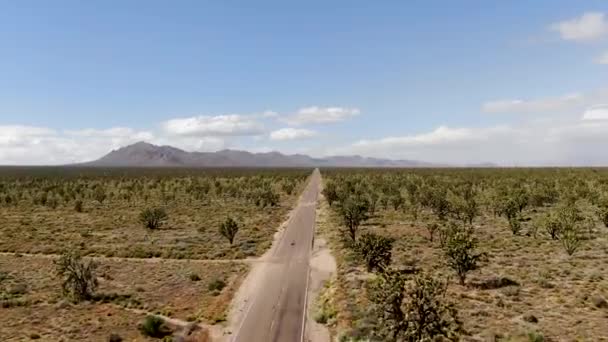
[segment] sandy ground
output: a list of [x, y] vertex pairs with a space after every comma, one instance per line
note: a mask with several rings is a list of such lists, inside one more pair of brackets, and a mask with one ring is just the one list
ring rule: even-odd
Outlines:
[[316, 238], [310, 264], [311, 269], [310, 274], [310, 280], [308, 294], [308, 311], [306, 329], [307, 342], [330, 342], [330, 335], [326, 326], [318, 323], [314, 320], [314, 308], [317, 297], [327, 281], [332, 277], [336, 270], [336, 262], [330, 252], [325, 240], [321, 238]]
[[[329, 331], [326, 326], [318, 323], [314, 319], [315, 303], [326, 282], [330, 280], [335, 273], [337, 268], [335, 258], [332, 256], [331, 251], [325, 239], [318, 235], [319, 226], [324, 225], [327, 216], [322, 207], [317, 204], [316, 222], [315, 229], [316, 233], [310, 263], [310, 280], [308, 292], [308, 300], [306, 330], [306, 341], [311, 342], [329, 342], [331, 337]], [[318, 203], [322, 203], [324, 199], [322, 193], [320, 193]]]

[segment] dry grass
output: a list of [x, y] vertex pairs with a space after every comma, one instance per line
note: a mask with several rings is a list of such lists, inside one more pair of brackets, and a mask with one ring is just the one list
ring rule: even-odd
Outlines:
[[[126, 340], [144, 340], [137, 329], [137, 323], [144, 317], [146, 312], [157, 313], [182, 320], [214, 323], [223, 319], [233, 293], [247, 271], [247, 264], [230, 262], [220, 263], [200, 261], [152, 260], [100, 260], [98, 276], [100, 284], [97, 301], [72, 304], [61, 298], [60, 280], [55, 276], [53, 258], [34, 256], [14, 256], [2, 255], [0, 259], [0, 269], [6, 277], [0, 284], [1, 294], [7, 298], [2, 303], [19, 303], [14, 306], [0, 309], [0, 336], [17, 341], [29, 338], [29, 334], [39, 334], [45, 340], [71, 340], [106, 341], [110, 333], [117, 333]], [[220, 291], [211, 291], [208, 284], [217, 279], [221, 279], [228, 285]], [[26, 287], [20, 294], [10, 295], [12, 289], [22, 287]], [[192, 280], [191, 274], [199, 275], [200, 280]]]
[[[37, 168], [25, 169], [13, 175], [13, 169], [0, 169], [0, 195], [0, 252], [11, 252], [41, 254], [58, 254], [68, 248], [80, 250], [81, 254], [143, 258], [158, 257], [177, 259], [235, 259], [261, 255], [270, 245], [274, 233], [296, 201], [305, 184], [307, 170], [217, 170], [123, 169], [102, 170], [92, 169], [55, 169]], [[149, 230], [138, 220], [140, 214], [145, 208], [163, 207], [168, 215], [168, 221], [161, 229]], [[237, 220], [241, 227], [233, 246], [219, 233], [218, 227], [229, 216]], [[276, 206], [256, 206], [257, 192], [267, 187], [278, 196]], [[82, 202], [82, 213], [75, 210], [77, 202]], [[105, 197], [101, 202], [96, 195], [100, 190]], [[293, 190], [288, 192], [284, 186], [292, 184]], [[207, 191], [199, 190], [201, 184], [206, 184]], [[65, 173], [56, 175], [57, 170]]]
[[[205, 203], [170, 203], [166, 206], [169, 219], [166, 225], [161, 229], [151, 231], [144, 228], [138, 221], [138, 214], [146, 207], [145, 203], [128, 205], [124, 203], [116, 202], [105, 204], [90, 202], [85, 204], [85, 212], [79, 213], [65, 206], [52, 209], [42, 206], [34, 206], [0, 207], [0, 216], [4, 221], [0, 228], [0, 251], [5, 252], [56, 254], [68, 248], [79, 248], [83, 254], [130, 257], [152, 257], [202, 259], [231, 259], [259, 255], [270, 246], [272, 236], [295, 202], [296, 195], [283, 197], [279, 207], [260, 209], [251, 203], [234, 200], [216, 200]], [[236, 237], [234, 246], [230, 246], [226, 239], [219, 234], [218, 227], [228, 216], [236, 217], [243, 226]]]
[[[393, 266], [398, 267], [413, 266], [451, 278], [449, 295], [456, 303], [467, 334], [463, 340], [478, 341], [528, 341], [530, 333], [536, 332], [543, 335], [545, 340], [566, 341], [597, 341], [608, 340], [608, 308], [598, 308], [594, 300], [608, 297], [608, 230], [598, 222], [592, 239], [584, 241], [582, 247], [572, 256], [568, 256], [559, 241], [552, 240], [539, 228], [537, 237], [525, 236], [526, 231], [531, 231], [540, 213], [530, 212], [525, 214], [532, 219], [524, 224], [523, 235], [514, 236], [509, 229], [505, 219], [486, 215], [476, 219], [475, 229], [481, 250], [488, 253], [489, 257], [480, 269], [471, 273], [464, 288], [459, 285], [452, 270], [447, 267], [437, 237], [434, 243], [429, 242], [425, 227], [431, 216], [429, 212], [417, 222], [413, 222], [411, 216], [400, 211], [388, 210], [379, 210], [376, 216], [361, 229], [395, 237], [397, 241], [393, 250]], [[354, 337], [363, 335], [358, 331], [370, 328], [366, 323], [368, 305], [365, 299], [365, 284], [370, 277], [351, 252], [343, 247], [344, 235], [340, 233], [340, 218], [330, 209], [324, 233], [328, 237], [338, 261], [338, 272], [334, 300], [338, 310], [338, 321], [334, 327], [334, 333]], [[483, 285], [496, 278], [508, 278], [520, 285], [483, 290]], [[321, 205], [327, 207], [324, 200]]]
[[[248, 268], [247, 262], [234, 260], [261, 255], [271, 244], [274, 234], [298, 199], [309, 171], [303, 170], [210, 170], [154, 169], [0, 168], [0, 245], [0, 340], [20, 341], [38, 338], [45, 341], [108, 341], [110, 334], [118, 334], [125, 341], [147, 341], [138, 330], [138, 323], [150, 312], [182, 321], [197, 321], [207, 325], [225, 321], [227, 309]], [[62, 299], [61, 280], [57, 278], [53, 261], [57, 255], [67, 250], [74, 250], [99, 262], [97, 277], [100, 285], [94, 300], [75, 304]], [[142, 209], [164, 207], [169, 219], [161, 229], [149, 230], [138, 219]], [[219, 232], [219, 226], [228, 216], [236, 219], [240, 227], [232, 246]], [[261, 206], [256, 203], [260, 193], [269, 188], [278, 196], [276, 206]], [[101, 201], [96, 194], [101, 187], [106, 196]], [[196, 341], [205, 341], [206, 331], [201, 331]], [[82, 210], [76, 210], [77, 202], [82, 202]], [[201, 184], [209, 186], [206, 191], [200, 190]]]

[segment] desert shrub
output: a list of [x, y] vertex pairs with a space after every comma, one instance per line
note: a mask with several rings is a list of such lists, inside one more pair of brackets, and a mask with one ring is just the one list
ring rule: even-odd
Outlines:
[[6, 280], [10, 279], [11, 277], [11, 276], [8, 272], [2, 271], [0, 271], [0, 284]]
[[540, 183], [535, 186], [529, 194], [529, 202], [531, 206], [537, 207], [541, 207], [547, 204], [552, 204], [556, 202], [559, 198], [559, 192], [556, 190], [554, 185], [546, 183]]
[[526, 189], [524, 188], [517, 188], [513, 193], [513, 199], [515, 202], [517, 206], [519, 213], [521, 214], [526, 207], [528, 206], [529, 202], [529, 195]]
[[430, 242], [433, 242], [435, 232], [439, 229], [439, 225], [436, 223], [430, 223], [426, 225], [426, 228], [429, 235], [428, 238]]
[[576, 226], [579, 226], [585, 219], [581, 212], [577, 207], [565, 205], [567, 206], [562, 206], [555, 209], [544, 217], [544, 223], [545, 229], [552, 239], [559, 239], [561, 235], [564, 231], [572, 229]]
[[554, 240], [558, 239], [561, 229], [561, 224], [558, 218], [555, 214], [549, 213], [543, 218], [542, 225], [544, 226], [545, 230], [553, 240]]
[[157, 316], [153, 315], [148, 315], [141, 324], [139, 328], [142, 334], [146, 336], [157, 338], [163, 338], [172, 334], [172, 331], [168, 328], [163, 319]]
[[264, 208], [268, 206], [273, 207], [278, 205], [280, 199], [280, 195], [273, 190], [268, 184], [261, 189], [257, 190], [255, 196], [254, 194], [254, 199], [255, 205]]
[[120, 335], [113, 333], [109, 336], [108, 341], [111, 342], [122, 342], [123, 340], [123, 339]]
[[376, 211], [378, 202], [380, 197], [379, 193], [375, 191], [370, 191], [367, 196], [368, 197], [367, 201], [369, 206], [369, 211], [370, 215], [374, 215]]
[[514, 235], [518, 235], [521, 229], [521, 225], [519, 221], [520, 212], [519, 208], [520, 208], [518, 203], [517, 198], [511, 197], [506, 200], [501, 209], [501, 215], [505, 216], [508, 222], [509, 227]]
[[447, 197], [447, 190], [445, 186], [437, 184], [437, 185], [433, 187], [428, 186], [421, 188], [421, 203], [425, 206], [431, 209], [431, 210], [437, 217], [440, 221], [444, 223], [451, 211], [450, 203]]
[[101, 204], [104, 202], [107, 197], [107, 196], [106, 192], [104, 188], [100, 186], [97, 186], [94, 191], [93, 194], [93, 198]]
[[146, 208], [140, 213], [139, 218], [140, 223], [146, 228], [151, 230], [161, 228], [168, 218], [166, 211], [162, 208]]
[[449, 237], [454, 234], [454, 231], [459, 228], [458, 227], [455, 223], [451, 222], [451, 223], [444, 225], [439, 226], [438, 230], [440, 245], [443, 249], [446, 245]]
[[387, 196], [384, 196], [384, 195], [380, 197], [378, 201], [382, 207], [383, 208], [386, 210], [389, 208], [390, 200], [391, 199]]
[[564, 248], [569, 255], [573, 255], [575, 251], [579, 248], [582, 242], [582, 238], [580, 230], [578, 226], [574, 225], [561, 230], [560, 241]]
[[57, 273], [63, 280], [62, 284], [62, 288], [64, 295], [77, 302], [83, 300], [88, 300], [93, 296], [98, 284], [96, 276], [96, 272], [98, 264], [91, 260], [85, 262], [78, 253], [69, 251], [62, 254], [60, 258], [55, 262]]
[[463, 217], [465, 218], [469, 225], [472, 225], [474, 220], [479, 214], [479, 210], [477, 202], [474, 198], [470, 198], [466, 200], [465, 205], [462, 210], [463, 210]]
[[296, 186], [296, 185], [294, 182], [290, 181], [286, 181], [282, 183], [281, 187], [282, 189], [287, 195], [291, 195]]
[[419, 200], [417, 196], [411, 196], [409, 197], [408, 198], [408, 204], [406, 208], [407, 208], [412, 218], [415, 222], [418, 221], [418, 216], [419, 218], [421, 208]]
[[528, 333], [528, 341], [531, 342], [544, 342], [545, 340], [544, 335], [538, 332], [534, 331]]
[[598, 214], [599, 218], [601, 221], [605, 226], [606, 227], [608, 227], [608, 206], [601, 206], [598, 210]]
[[191, 196], [197, 200], [203, 200], [206, 198], [209, 193], [211, 189], [211, 185], [210, 181], [197, 179], [189, 186], [186, 190]]
[[191, 273], [189, 276], [189, 279], [192, 281], [197, 282], [195, 281], [200, 281], [201, 279], [199, 275], [195, 273]]
[[514, 235], [518, 235], [520, 233], [521, 229], [521, 224], [520, 220], [516, 217], [511, 217], [513, 218], [509, 218], [509, 227], [512, 232]]
[[339, 200], [339, 198], [336, 185], [335, 183], [331, 181], [326, 183], [322, 192], [325, 198], [330, 206], [335, 202]]
[[398, 210], [404, 203], [405, 201], [403, 197], [399, 194], [397, 193], [392, 196], [388, 197], [390, 198], [390, 202], [393, 207], [394, 210]]
[[441, 281], [427, 274], [421, 274], [408, 281], [405, 275], [399, 271], [387, 270], [372, 284], [370, 291], [370, 298], [375, 320], [373, 331], [374, 337], [383, 341], [433, 341], [442, 338], [449, 340], [457, 340], [461, 329], [461, 324], [457, 317], [457, 311], [454, 305], [446, 298], [447, 282]]
[[220, 224], [219, 229], [220, 234], [224, 237], [229, 241], [230, 245], [232, 245], [235, 237], [239, 229], [239, 225], [238, 224], [235, 220], [230, 217], [228, 217], [224, 222]]
[[47, 200], [46, 202], [46, 206], [52, 209], [56, 209], [58, 207], [59, 203], [59, 202], [56, 196], [55, 195], [51, 195]]
[[226, 285], [225, 281], [221, 279], [217, 278], [213, 280], [208, 284], [208, 290], [211, 291], [222, 291]]
[[519, 286], [519, 283], [509, 278], [505, 277], [492, 277], [472, 284], [473, 286], [483, 290], [496, 289], [509, 286]]
[[33, 197], [33, 202], [34, 204], [45, 205], [48, 199], [48, 195], [46, 191], [41, 191]]
[[81, 200], [76, 200], [74, 203], [74, 210], [79, 213], [83, 212], [83, 201]]
[[394, 239], [376, 234], [372, 233], [364, 233], [359, 239], [355, 245], [355, 249], [365, 263], [368, 273], [376, 269], [382, 269], [390, 265], [392, 246]]
[[465, 223], [472, 225], [474, 218], [479, 215], [479, 210], [478, 205], [473, 195], [472, 190], [468, 190], [462, 197], [450, 192], [448, 195], [449, 207], [449, 211], [452, 217]]
[[361, 223], [368, 219], [368, 203], [362, 198], [358, 196], [350, 196], [343, 201], [340, 205], [339, 211], [347, 230], [350, 237], [353, 242], [356, 241], [357, 232]]
[[478, 263], [483, 256], [483, 253], [477, 253], [477, 241], [474, 236], [471, 228], [453, 225], [447, 234], [444, 246], [444, 250], [448, 265], [456, 272], [461, 285], [465, 285], [466, 275], [467, 273], [478, 268]]
[[326, 282], [323, 289], [319, 295], [316, 299], [314, 306], [314, 313], [313, 318], [317, 323], [324, 324], [333, 324], [338, 313], [332, 301], [333, 297], [329, 289], [330, 289], [331, 284], [330, 282]]

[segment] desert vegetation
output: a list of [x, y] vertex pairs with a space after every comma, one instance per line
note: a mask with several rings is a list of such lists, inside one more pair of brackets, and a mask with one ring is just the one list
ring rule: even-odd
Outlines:
[[595, 341], [608, 339], [607, 312], [608, 281], [605, 277], [608, 266], [608, 230], [605, 223], [608, 204], [608, 169], [503, 169], [325, 170], [323, 196], [320, 206], [322, 221], [321, 232], [329, 241], [338, 263], [337, 275], [327, 286], [316, 316], [319, 321], [329, 326], [335, 338], [342, 341], [432, 341], [436, 340], [495, 341], [547, 341], [576, 340]]
[[[275, 230], [295, 202], [311, 170], [243, 170], [125, 169], [104, 169], [2, 168], [0, 172], [0, 252], [40, 254], [59, 254], [67, 249], [76, 247], [81, 255], [141, 258], [155, 257], [197, 259], [233, 259], [259, 255], [269, 246]], [[232, 244], [223, 243], [225, 238], [217, 229], [229, 216], [240, 224], [239, 232]]]
[[[186, 323], [214, 324], [225, 320], [228, 306], [249, 266], [242, 259], [259, 255], [270, 246], [274, 233], [295, 203], [311, 170], [212, 169], [208, 170], [164, 169], [6, 168], [0, 169], [0, 336], [9, 341], [36, 339], [48, 340], [151, 341], [170, 338], [178, 329], [172, 321], [165, 321], [166, 317]], [[207, 332], [193, 329], [199, 338], [191, 341], [208, 341]]]

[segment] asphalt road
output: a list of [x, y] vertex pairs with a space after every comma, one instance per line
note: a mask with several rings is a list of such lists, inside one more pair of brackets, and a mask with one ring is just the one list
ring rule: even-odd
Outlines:
[[319, 192], [320, 174], [318, 170], [314, 170], [309, 183], [304, 191], [288, 225], [273, 253], [268, 261], [264, 272], [263, 283], [251, 301], [240, 326], [233, 336], [232, 342], [293, 342], [304, 341], [306, 306], [306, 297], [309, 273], [309, 258], [313, 240], [316, 211], [316, 203]]

